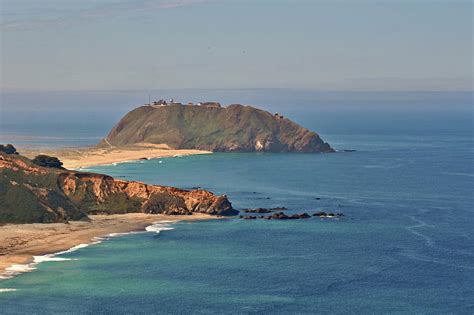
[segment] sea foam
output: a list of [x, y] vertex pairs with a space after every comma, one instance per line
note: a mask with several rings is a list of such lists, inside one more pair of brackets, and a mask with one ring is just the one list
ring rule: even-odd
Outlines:
[[102, 242], [104, 240], [101, 238], [94, 238], [92, 243], [86, 244], [81, 244], [74, 246], [67, 250], [58, 252], [56, 253], [37, 256], [33, 256], [33, 262], [25, 264], [14, 264], [6, 268], [4, 273], [0, 276], [0, 280], [9, 279], [17, 275], [28, 272], [34, 271], [39, 263], [46, 262], [58, 262], [76, 260], [78, 259], [59, 257], [56, 256], [68, 253]]
[[11, 288], [0, 288], [0, 293], [8, 292], [12, 292], [17, 291], [17, 289]]
[[[118, 233], [111, 233], [103, 237], [94, 237], [91, 243], [76, 245], [67, 250], [51, 254], [37, 256], [33, 256], [33, 262], [25, 264], [14, 264], [6, 268], [4, 273], [0, 274], [0, 280], [6, 280], [23, 273], [34, 271], [39, 263], [46, 262], [58, 262], [78, 260], [74, 258], [57, 257], [57, 256], [73, 252], [86, 247], [100, 243], [110, 238], [133, 234], [148, 232], [160, 233], [162, 231], [169, 230], [173, 230], [169, 223], [174, 223], [178, 221], [171, 221], [163, 220], [155, 223], [145, 228], [146, 231], [137, 231]], [[1, 291], [6, 289], [0, 289]]]
[[175, 229], [169, 224], [174, 222], [176, 221], [159, 221], [161, 222], [157, 222], [145, 228], [146, 231], [151, 232], [159, 233], [162, 231], [171, 230]]

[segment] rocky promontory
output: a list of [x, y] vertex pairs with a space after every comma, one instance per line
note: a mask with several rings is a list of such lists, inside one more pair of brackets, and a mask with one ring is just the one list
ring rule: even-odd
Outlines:
[[215, 215], [234, 215], [239, 212], [234, 210], [226, 196], [217, 196], [210, 192], [202, 189], [186, 190], [171, 187], [145, 184], [140, 182], [119, 180], [106, 175], [68, 170], [63, 168], [54, 158], [43, 156], [35, 160], [31, 160], [8, 148], [0, 151], [0, 223], [42, 223], [63, 222], [87, 219], [89, 214], [120, 214], [137, 212], [155, 214], [176, 214], [183, 215], [195, 213], [203, 213]]
[[258, 151], [267, 152], [334, 152], [330, 145], [322, 140], [318, 134], [305, 128], [277, 113], [273, 114], [269, 112], [252, 107], [235, 104], [223, 107], [219, 103], [211, 102], [184, 105], [179, 103], [168, 104], [161, 101], [136, 108], [124, 116], [113, 128], [108, 135], [99, 145], [103, 147], [114, 146], [121, 146], [139, 143], [166, 144], [170, 147], [176, 149], [193, 149], [220, 152], [254, 152]]

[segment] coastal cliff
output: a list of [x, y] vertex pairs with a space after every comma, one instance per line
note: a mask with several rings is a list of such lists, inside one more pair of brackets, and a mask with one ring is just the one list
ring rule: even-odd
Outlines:
[[203, 213], [217, 215], [234, 215], [239, 212], [234, 210], [226, 196], [217, 196], [208, 191], [199, 189], [189, 191], [171, 187], [145, 184], [140, 182], [118, 180], [106, 175], [67, 170], [60, 167], [48, 167], [37, 165], [31, 160], [15, 153], [8, 153], [0, 151], [0, 223], [48, 223], [87, 219], [88, 214], [120, 214], [137, 212], [141, 213], [162, 214], [182, 214]]
[[317, 133], [313, 132], [278, 114], [274, 114], [249, 106], [245, 106], [238, 104], [222, 107], [217, 103], [204, 103], [200, 105], [165, 104], [159, 103], [159, 105], [147, 105], [136, 108], [124, 116], [113, 128], [99, 146], [121, 146], [138, 143], [166, 144], [175, 149], [193, 149], [220, 152], [317, 152], [334, 152], [330, 145], [322, 140]]

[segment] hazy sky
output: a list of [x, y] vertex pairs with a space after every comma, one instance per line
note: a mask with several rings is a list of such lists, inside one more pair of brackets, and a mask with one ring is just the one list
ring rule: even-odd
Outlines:
[[444, 91], [471, 90], [473, 69], [472, 16], [472, 2], [453, 0], [438, 1], [420, 0], [339, 1], [227, 0], [165, 0], [1, 0], [1, 86], [3, 90], [74, 90], [190, 88], [294, 88], [325, 90], [427, 90]]

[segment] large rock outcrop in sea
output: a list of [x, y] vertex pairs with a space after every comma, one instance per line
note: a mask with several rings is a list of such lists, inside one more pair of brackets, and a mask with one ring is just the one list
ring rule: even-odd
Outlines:
[[204, 103], [200, 106], [175, 104], [165, 105], [147, 105], [136, 108], [127, 114], [115, 125], [106, 138], [101, 142], [100, 146], [122, 146], [137, 143], [165, 144], [176, 149], [195, 149], [219, 152], [233, 152], [237, 151], [248, 152], [260, 151], [271, 152], [333, 152], [334, 150], [315, 133], [278, 114], [274, 114], [249, 106], [244, 106], [238, 104], [222, 107], [217, 103]]
[[60, 168], [35, 165], [32, 160], [17, 154], [10, 154], [0, 151], [0, 223], [47, 223], [86, 219], [89, 214], [120, 214], [133, 212], [175, 214], [191, 214], [195, 212], [217, 215], [234, 215], [239, 213], [234, 209], [226, 196], [217, 196], [208, 191], [199, 189], [190, 191], [171, 187], [145, 184], [141, 182], [118, 180], [106, 175], [73, 171]]

